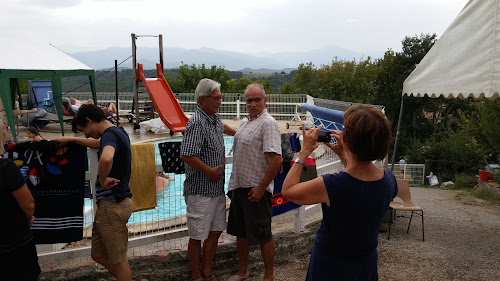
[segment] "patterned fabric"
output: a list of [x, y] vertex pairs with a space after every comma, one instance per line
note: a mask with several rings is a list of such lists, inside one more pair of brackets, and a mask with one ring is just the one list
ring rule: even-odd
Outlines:
[[[272, 199], [272, 215], [274, 216], [285, 213], [296, 208], [300, 207], [300, 205], [294, 203], [288, 199], [282, 196], [281, 192], [283, 183], [291, 167], [290, 162], [283, 162], [282, 166], [277, 174], [274, 179], [274, 193]], [[287, 136], [288, 139], [288, 133]]]
[[185, 167], [184, 162], [180, 158], [180, 152], [181, 142], [166, 142], [158, 144], [160, 154], [162, 161], [162, 165], [164, 172], [169, 173], [181, 174], [185, 173]]
[[[281, 155], [281, 138], [277, 123], [273, 117], [268, 113], [266, 108], [259, 116], [250, 120], [244, 118], [234, 137], [233, 153], [233, 169], [228, 188], [229, 191], [242, 187], [254, 187], [259, 185], [266, 172], [270, 158], [265, 152], [273, 152]], [[266, 190], [273, 193], [274, 183], [272, 180]]]
[[70, 144], [66, 147], [58, 149], [56, 147], [57, 143], [50, 140], [15, 144], [7, 147], [7, 151], [4, 155], [14, 160], [23, 175], [26, 179], [26, 183], [35, 200], [35, 220], [31, 228], [37, 244], [46, 244], [80, 241], [83, 236], [83, 193], [87, 163], [87, 148], [74, 144]]
[[219, 196], [224, 194], [225, 173], [224, 174], [225, 164], [225, 150], [223, 134], [224, 128], [218, 114], [210, 116], [199, 107], [187, 124], [185, 134], [181, 146], [181, 155], [198, 157], [202, 162], [211, 167], [221, 166], [220, 170], [222, 177], [216, 182], [212, 182], [206, 174], [195, 169], [189, 165], [185, 165], [186, 173], [186, 178], [184, 182], [184, 196], [189, 195], [201, 195], [209, 197]]

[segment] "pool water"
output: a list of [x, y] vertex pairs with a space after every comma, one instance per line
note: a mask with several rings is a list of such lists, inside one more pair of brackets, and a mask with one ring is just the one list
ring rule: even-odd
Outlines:
[[[176, 180], [169, 182], [169, 186], [160, 191], [157, 192], [157, 205], [155, 209], [142, 211], [133, 213], [128, 222], [128, 225], [157, 221], [171, 218], [186, 214], [186, 207], [183, 195], [183, 183], [185, 178], [185, 174], [178, 174], [166, 173]], [[90, 207], [93, 205], [91, 199], [85, 198], [85, 208], [86, 212], [85, 217], [85, 224], [87, 228], [92, 224], [93, 216]], [[156, 155], [155, 158], [157, 164], [161, 164], [161, 158], [158, 147], [158, 143], [182, 141], [178, 138], [176, 139], [169, 139], [154, 142]], [[225, 136], [224, 139], [226, 156], [228, 156], [233, 144], [233, 137]], [[232, 164], [227, 164], [225, 170], [225, 190], [227, 191], [230, 176], [232, 169]]]

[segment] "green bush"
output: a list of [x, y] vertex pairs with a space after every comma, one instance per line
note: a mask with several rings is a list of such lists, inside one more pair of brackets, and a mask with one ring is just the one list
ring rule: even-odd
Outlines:
[[440, 141], [429, 141], [424, 147], [422, 151], [426, 161], [426, 169], [427, 173], [432, 172], [437, 176], [440, 182], [454, 180], [457, 174], [467, 174], [472, 175], [477, 174], [481, 163], [483, 163], [483, 153], [479, 145], [474, 139], [467, 136], [464, 131], [459, 131]]
[[470, 188], [474, 187], [477, 183], [477, 178], [475, 174], [467, 174], [461, 173], [456, 175], [453, 181], [457, 189], [458, 188]]

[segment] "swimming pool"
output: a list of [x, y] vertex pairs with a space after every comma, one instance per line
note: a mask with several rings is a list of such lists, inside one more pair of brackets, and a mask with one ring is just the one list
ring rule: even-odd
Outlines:
[[[168, 175], [174, 178], [174, 181], [170, 181], [169, 186], [160, 191], [157, 192], [157, 206], [155, 209], [142, 211], [133, 213], [128, 222], [129, 225], [160, 221], [183, 215], [186, 213], [186, 207], [183, 195], [183, 183], [185, 178], [185, 174], [176, 174], [168, 173]], [[93, 220], [93, 215], [91, 209], [92, 203], [91, 199], [85, 199], [85, 227], [91, 227]], [[156, 154], [155, 158], [157, 164], [161, 164], [161, 159], [158, 147], [158, 143], [169, 142], [177, 142], [182, 140], [180, 137], [175, 139], [170, 139], [154, 141]], [[225, 136], [224, 139], [226, 156], [228, 156], [233, 144], [233, 137], [229, 136]], [[226, 192], [232, 168], [232, 164], [226, 164], [225, 175], [225, 190]]]

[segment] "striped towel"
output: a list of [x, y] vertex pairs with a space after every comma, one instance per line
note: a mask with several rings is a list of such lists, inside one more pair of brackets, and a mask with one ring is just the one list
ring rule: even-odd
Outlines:
[[56, 143], [51, 141], [20, 143], [7, 148], [7, 155], [17, 163], [35, 200], [35, 220], [31, 228], [37, 244], [64, 243], [78, 241], [83, 238], [83, 195], [85, 176], [85, 171], [87, 167], [87, 148], [74, 144], [70, 144], [66, 147], [56, 150]]

